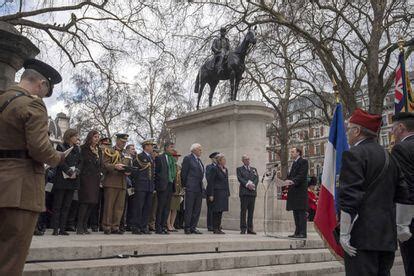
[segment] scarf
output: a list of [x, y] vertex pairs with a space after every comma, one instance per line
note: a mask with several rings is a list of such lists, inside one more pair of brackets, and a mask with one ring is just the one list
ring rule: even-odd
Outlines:
[[171, 183], [173, 183], [176, 176], [176, 162], [174, 158], [171, 154], [166, 152], [166, 154], [168, 162], [167, 161], [168, 169], [168, 181]]

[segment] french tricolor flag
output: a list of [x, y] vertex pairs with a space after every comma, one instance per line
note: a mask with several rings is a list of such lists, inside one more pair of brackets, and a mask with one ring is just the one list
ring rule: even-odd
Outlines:
[[334, 255], [343, 259], [344, 254], [340, 244], [337, 243], [334, 236], [334, 230], [337, 224], [337, 214], [336, 201], [337, 197], [336, 190], [336, 183], [339, 178], [339, 174], [341, 166], [342, 153], [349, 148], [347, 141], [341, 104], [338, 103], [336, 107], [330, 128], [329, 139], [325, 151], [322, 179], [322, 183], [318, 203], [316, 214], [314, 220], [314, 225], [316, 230]]

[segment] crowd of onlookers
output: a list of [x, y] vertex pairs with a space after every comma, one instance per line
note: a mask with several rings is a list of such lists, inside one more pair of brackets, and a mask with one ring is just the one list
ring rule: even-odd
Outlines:
[[[138, 154], [134, 144], [128, 144], [128, 134], [117, 134], [114, 145], [109, 137], [101, 138], [98, 132], [93, 130], [88, 133], [85, 140], [81, 142], [77, 130], [69, 129], [64, 133], [62, 142], [56, 146], [58, 151], [70, 151], [63, 164], [46, 170], [45, 188], [46, 196], [46, 210], [40, 215], [34, 235], [43, 235], [47, 228], [53, 229], [53, 235], [68, 235], [72, 230], [79, 234], [102, 231], [106, 234], [122, 234], [126, 231], [130, 231], [134, 234], [148, 234], [152, 233], [165, 234], [183, 229], [186, 234], [202, 234], [197, 228], [203, 197], [207, 203], [207, 229], [217, 234], [224, 234], [221, 227], [222, 213], [228, 210], [228, 200], [230, 193], [225, 155], [216, 151], [210, 155], [212, 162], [205, 167], [201, 160], [202, 148], [200, 144], [191, 144], [190, 153], [184, 157], [181, 165], [177, 163], [180, 156], [172, 142], [165, 142], [162, 152], [154, 140], [146, 140], [141, 143], [142, 151]], [[241, 217], [240, 227], [242, 233], [256, 234], [253, 230], [253, 214], [258, 178], [257, 170], [250, 166], [250, 158], [245, 154], [242, 158], [243, 165], [237, 171], [238, 179], [240, 183]], [[203, 179], [207, 180], [207, 186], [203, 186]]]

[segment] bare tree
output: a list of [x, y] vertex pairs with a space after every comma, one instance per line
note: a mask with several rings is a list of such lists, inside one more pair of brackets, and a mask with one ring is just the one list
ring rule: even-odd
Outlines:
[[122, 116], [125, 112], [128, 99], [128, 85], [113, 81], [114, 72], [111, 69], [108, 74], [102, 74], [88, 68], [84, 68], [72, 77], [75, 85], [75, 90], [69, 91], [62, 93], [61, 97], [65, 102], [74, 123], [77, 124], [82, 132], [86, 132], [92, 129], [96, 129], [108, 137], [112, 137], [115, 131], [119, 130], [119, 125], [116, 123], [121, 121]]
[[[393, 70], [395, 66], [390, 64], [392, 51], [397, 48], [397, 34], [404, 36], [412, 35], [413, 29], [411, 22], [414, 15], [412, 4], [404, 0], [352, 1], [341, 0], [337, 1], [330, 0], [326, 1], [269, 1], [265, 0], [253, 1], [238, 0], [240, 1], [228, 1], [224, 4], [215, 4], [227, 8], [234, 18], [233, 24], [262, 25], [279, 25], [284, 26], [294, 32], [296, 36], [308, 44], [323, 67], [327, 76], [335, 78], [341, 97], [345, 104], [348, 112], [352, 112], [357, 107], [355, 96], [363, 84], [368, 83], [368, 93], [370, 104], [369, 111], [378, 114], [382, 112], [384, 98], [391, 86], [394, 78]], [[411, 45], [406, 52], [407, 56], [412, 52], [413, 48]]]
[[[255, 54], [248, 65], [247, 75], [246, 79], [252, 82], [256, 88], [260, 91], [261, 95], [274, 110], [276, 120], [269, 130], [273, 132], [280, 145], [280, 150], [276, 153], [280, 156], [281, 164], [281, 170], [283, 178], [287, 175], [288, 167], [288, 148], [293, 131], [298, 125], [306, 122], [310, 124], [316, 120], [320, 120], [326, 124], [330, 116], [326, 113], [326, 117], [319, 118], [308, 115], [309, 107], [295, 107], [292, 103], [305, 102], [314, 108], [329, 110], [325, 105], [331, 105], [330, 99], [322, 90], [323, 85], [314, 79], [318, 79], [315, 73], [309, 64], [313, 62], [309, 47], [305, 44], [300, 42], [290, 29], [280, 26], [267, 26], [262, 28], [261, 34], [257, 37], [263, 42], [255, 48]], [[289, 122], [289, 117], [300, 112], [300, 118], [295, 122]]]

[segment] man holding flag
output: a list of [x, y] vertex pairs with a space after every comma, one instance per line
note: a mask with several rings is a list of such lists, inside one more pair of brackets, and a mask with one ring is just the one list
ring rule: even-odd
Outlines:
[[399, 167], [394, 159], [390, 157], [387, 151], [377, 142], [378, 134], [380, 130], [382, 119], [380, 115], [370, 114], [360, 109], [356, 109], [349, 120], [347, 131], [348, 139], [351, 149], [342, 154], [342, 165], [339, 182], [340, 234], [340, 243], [345, 252], [344, 256], [346, 275], [389, 275], [394, 259], [397, 247], [395, 203], [394, 203], [397, 187], [401, 180]]

